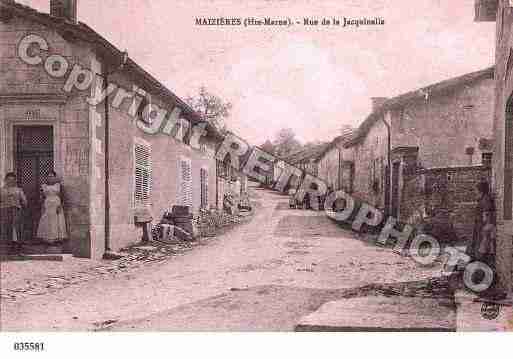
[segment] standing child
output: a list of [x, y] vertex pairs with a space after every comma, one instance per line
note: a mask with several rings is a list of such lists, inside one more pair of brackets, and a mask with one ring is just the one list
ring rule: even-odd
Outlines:
[[5, 177], [4, 186], [0, 190], [0, 240], [4, 240], [16, 246], [18, 251], [20, 247], [22, 239], [21, 220], [22, 208], [27, 206], [27, 201], [23, 190], [17, 186], [16, 175], [12, 172], [8, 172]]

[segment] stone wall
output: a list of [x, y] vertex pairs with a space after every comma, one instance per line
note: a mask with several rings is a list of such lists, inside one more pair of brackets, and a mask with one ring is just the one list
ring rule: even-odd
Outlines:
[[328, 186], [336, 190], [338, 189], [339, 185], [339, 169], [340, 163], [339, 163], [341, 155], [338, 148], [334, 147], [325, 153], [323, 157], [319, 159], [318, 164], [318, 177], [326, 182]]
[[61, 37], [55, 30], [34, 22], [18, 17], [14, 17], [6, 21], [0, 21], [0, 92], [0, 177], [7, 173], [15, 168], [13, 126], [20, 125], [26, 126], [35, 125], [52, 126], [54, 135], [54, 168], [62, 180], [65, 202], [65, 212], [73, 253], [79, 256], [91, 256], [90, 238], [89, 231], [90, 219], [89, 215], [90, 173], [89, 111], [85, 99], [89, 94], [85, 92], [75, 92], [67, 93], [63, 91], [64, 78], [52, 78], [45, 72], [43, 64], [31, 66], [26, 64], [18, 57], [17, 47], [21, 39], [30, 34], [36, 34], [43, 37], [48, 42], [49, 50], [40, 52], [43, 60], [51, 54], [59, 54], [73, 64], [77, 63], [90, 68], [92, 55], [88, 46], [79, 43], [72, 45]]
[[354, 196], [380, 209], [384, 209], [385, 193], [385, 173], [387, 158], [387, 131], [385, 126], [380, 120], [371, 127], [371, 128], [363, 140], [351, 148], [353, 154], [349, 155], [350, 150], [344, 151], [344, 160], [351, 158], [354, 160], [354, 168], [353, 191]]
[[[430, 94], [427, 99], [421, 98], [407, 103], [402, 106], [390, 111], [392, 130], [392, 148], [409, 146], [419, 148], [418, 160], [421, 166], [426, 168], [452, 166], [482, 165], [482, 153], [491, 151], [480, 147], [480, 138], [492, 139], [493, 130], [493, 112], [494, 78], [490, 75], [470, 83], [454, 87], [444, 92]], [[473, 155], [467, 154], [467, 148], [473, 148]]]
[[451, 242], [459, 240], [468, 240], [472, 238], [475, 215], [475, 208], [479, 198], [476, 186], [483, 179], [490, 181], [491, 177], [491, 169], [483, 166], [471, 166], [469, 167], [456, 167], [436, 168], [419, 170], [405, 177], [402, 190], [400, 220], [412, 224], [431, 223], [439, 240]]
[[[161, 133], [153, 135], [147, 134], [136, 126], [135, 119], [129, 115], [129, 109], [133, 101], [128, 99], [117, 109], [110, 106], [110, 124], [111, 128], [110, 147], [110, 163], [111, 207], [110, 211], [111, 223], [111, 249], [117, 250], [140, 240], [142, 236], [142, 229], [134, 224], [134, 215], [140, 208], [134, 202], [135, 177], [134, 158], [134, 147], [136, 143], [147, 144], [151, 150], [152, 174], [152, 183], [150, 203], [147, 207], [156, 222], [160, 220], [164, 212], [171, 209], [173, 205], [180, 204], [180, 188], [179, 169], [181, 159], [190, 160], [192, 184], [191, 190], [193, 214], [200, 210], [201, 189], [200, 182], [200, 169], [205, 168], [208, 172], [208, 205], [215, 205], [216, 195], [216, 162], [214, 158], [215, 143], [211, 142], [207, 144], [205, 152], [194, 148], [170, 136]], [[131, 89], [134, 84], [142, 87], [132, 74], [117, 73], [109, 80], [127, 89]], [[170, 112], [173, 108], [173, 104], [168, 102], [150, 89], [145, 88], [146, 93], [151, 94], [151, 102]]]

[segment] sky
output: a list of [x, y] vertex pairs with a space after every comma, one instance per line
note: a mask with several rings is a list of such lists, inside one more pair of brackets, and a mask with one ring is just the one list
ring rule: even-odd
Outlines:
[[[181, 98], [196, 94], [202, 85], [234, 105], [227, 126], [252, 144], [261, 144], [267, 139], [273, 139], [280, 128], [293, 128], [301, 141], [330, 140], [337, 136], [344, 125], [358, 126], [371, 111], [371, 97], [392, 97], [445, 79], [486, 68], [494, 63], [495, 23], [474, 23], [474, 0], [181, 0], [79, 0], [78, 17], [122, 50], [126, 49], [131, 57]], [[250, 27], [197, 26], [194, 20], [199, 17], [256, 17], [288, 18], [302, 22], [304, 18], [343, 18], [380, 17], [385, 20], [385, 26], [349, 27], [332, 26]], [[47, 13], [50, 0], [17, 0]]]

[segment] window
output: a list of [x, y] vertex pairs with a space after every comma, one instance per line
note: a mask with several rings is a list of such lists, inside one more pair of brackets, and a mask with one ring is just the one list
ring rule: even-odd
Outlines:
[[136, 143], [134, 147], [135, 171], [135, 179], [134, 202], [136, 206], [144, 205], [149, 205], [151, 200], [152, 174], [151, 149], [148, 144]]
[[482, 153], [482, 165], [487, 167], [491, 167], [492, 165], [492, 153]]
[[201, 193], [200, 194], [200, 200], [201, 208], [207, 208], [208, 206], [208, 170], [205, 168], [201, 168], [200, 171], [200, 188]]
[[180, 205], [192, 207], [193, 200], [192, 197], [192, 175], [191, 160], [187, 158], [183, 157], [179, 159], [179, 186], [177, 202]]
[[201, 152], [206, 154], [207, 152], [207, 144], [203, 141], [201, 141], [200, 144], [200, 150]]

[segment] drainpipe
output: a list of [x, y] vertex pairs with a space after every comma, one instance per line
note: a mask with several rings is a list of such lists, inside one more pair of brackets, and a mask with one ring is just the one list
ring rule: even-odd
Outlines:
[[215, 173], [216, 175], [216, 208], [219, 209], [219, 171], [218, 173], [219, 165], [219, 160], [216, 159]]
[[386, 122], [384, 114], [380, 119], [384, 123], [387, 130], [387, 165], [386, 182], [385, 205], [385, 215], [387, 218], [390, 214], [391, 185], [392, 180], [391, 177], [391, 128], [390, 124]]
[[104, 129], [105, 127], [104, 136], [104, 173], [105, 171], [104, 182], [105, 190], [104, 219], [105, 245], [103, 259], [117, 259], [120, 257], [114, 253], [111, 248], [110, 233], [111, 224], [110, 223], [110, 147], [110, 109], [108, 91], [108, 80], [109, 76], [123, 69], [128, 60], [128, 56], [127, 52], [123, 52], [122, 62], [118, 67], [111, 71], [107, 71], [108, 68], [106, 64], [105, 72], [103, 76], [104, 80], [104, 88], [106, 92], [106, 96], [104, 102], [104, 109], [105, 113], [104, 120]]
[[[104, 181], [105, 191], [104, 224], [104, 228], [105, 248], [104, 259], [112, 251], [110, 247], [110, 181], [109, 160], [110, 154], [109, 149], [110, 131], [109, 100], [109, 96], [107, 95], [104, 101], [105, 121], [104, 128], [105, 126], [104, 141], [104, 170], [105, 174]], [[107, 90], [108, 84], [108, 76], [110, 75], [106, 73], [104, 77], [104, 89]]]
[[337, 183], [337, 190], [340, 190], [341, 188], [341, 150], [337, 145], [338, 155], [338, 173], [337, 178], [338, 176]]

